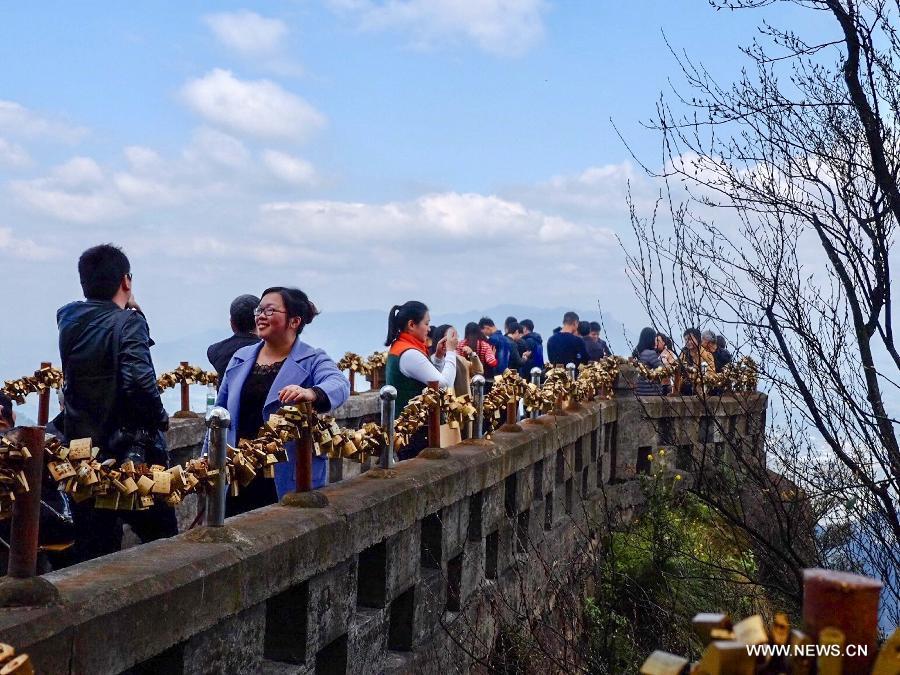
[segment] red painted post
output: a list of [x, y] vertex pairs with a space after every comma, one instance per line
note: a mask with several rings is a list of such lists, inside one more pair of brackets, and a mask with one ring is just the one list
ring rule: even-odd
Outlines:
[[[429, 448], [440, 448], [440, 409], [436, 407], [429, 411], [427, 433], [428, 434], [427, 443]], [[428, 387], [435, 390], [439, 390], [439, 384], [436, 380], [428, 383]]]
[[563, 405], [565, 394], [559, 393], [556, 398], [555, 407], [552, 414], [555, 416], [567, 416], [568, 413], [565, 412]]
[[518, 421], [518, 399], [507, 401], [507, 414], [506, 425], [516, 425]]
[[[190, 412], [189, 385], [186, 381], [181, 381], [181, 412]], [[189, 366], [189, 362], [183, 361], [179, 364], [185, 368]]]
[[[51, 392], [49, 386], [39, 393], [38, 410], [38, 416], [37, 423], [41, 426], [46, 426], [49, 422], [49, 412], [50, 396]], [[50, 368], [53, 365], [49, 362], [41, 362], [40, 369]]]
[[304, 427], [299, 429], [300, 437], [297, 443], [297, 453], [295, 467], [295, 474], [296, 492], [299, 493], [312, 491], [312, 465], [313, 443], [312, 434], [309, 427]]
[[24, 472], [29, 488], [27, 492], [17, 497], [13, 504], [10, 532], [10, 545], [8, 567], [8, 576], [16, 578], [30, 578], [36, 575], [42, 473], [44, 454], [44, 427], [25, 427], [21, 433], [21, 441], [29, 450], [32, 456], [24, 461]]

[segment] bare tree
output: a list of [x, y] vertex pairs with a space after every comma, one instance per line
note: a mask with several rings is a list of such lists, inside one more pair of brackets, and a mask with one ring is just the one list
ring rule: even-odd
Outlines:
[[[672, 95], [661, 98], [650, 127], [660, 134], [666, 160], [663, 169], [644, 168], [664, 184], [656, 209], [645, 215], [632, 205], [632, 222], [638, 246], [628, 254], [630, 277], [656, 325], [710, 325], [731, 335], [739, 350], [759, 358], [763, 382], [783, 411], [766, 434], [770, 478], [785, 477], [818, 525], [815, 551], [801, 550], [786, 540], [766, 544], [798, 583], [800, 567], [813, 563], [850, 569], [883, 578], [890, 621], [900, 620], [900, 449], [896, 432], [900, 357], [893, 330], [893, 241], [900, 214], [900, 36], [897, 32], [900, 2], [884, 0], [710, 0], [715, 9], [753, 10], [790, 5], [827, 19], [824, 35], [763, 22], [757, 39], [742, 51], [752, 64], [732, 83], [722, 85], [687, 55], [673, 52], [686, 83]], [[728, 504], [717, 504], [729, 516]], [[703, 496], [715, 502], [710, 489]]]

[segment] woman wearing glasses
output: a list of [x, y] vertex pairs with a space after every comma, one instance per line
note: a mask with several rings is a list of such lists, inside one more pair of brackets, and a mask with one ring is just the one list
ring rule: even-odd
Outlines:
[[[217, 405], [228, 408], [232, 421], [228, 434], [228, 443], [235, 446], [240, 438], [255, 438], [264, 421], [282, 406], [309, 400], [317, 412], [326, 412], [341, 405], [349, 396], [349, 382], [326, 353], [301, 341], [298, 336], [319, 312], [303, 291], [293, 288], [273, 287], [265, 290], [254, 313], [260, 343], [241, 348], [236, 352], [227, 368], [218, 393]], [[292, 443], [288, 449], [288, 462], [275, 465], [275, 480], [259, 475], [235, 497], [229, 497], [227, 512], [229, 516], [274, 503], [284, 494], [294, 489], [295, 451]], [[313, 456], [313, 487], [320, 487], [327, 482], [327, 458]]]

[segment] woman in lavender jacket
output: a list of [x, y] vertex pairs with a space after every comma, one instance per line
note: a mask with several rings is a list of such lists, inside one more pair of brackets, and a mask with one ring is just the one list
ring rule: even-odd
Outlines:
[[[234, 355], [225, 372], [215, 404], [228, 408], [232, 422], [227, 438], [229, 444], [236, 446], [240, 438], [255, 438], [264, 421], [283, 406], [305, 401], [311, 402], [317, 412], [326, 412], [339, 406], [349, 397], [349, 382], [326, 353], [301, 341], [298, 336], [319, 312], [303, 291], [293, 288], [273, 287], [262, 292], [260, 303], [254, 313], [260, 343], [239, 349]], [[235, 497], [229, 497], [226, 510], [229, 516], [274, 503], [294, 487], [296, 451], [292, 442], [288, 447], [288, 462], [276, 464], [274, 481], [259, 475]], [[327, 481], [327, 458], [313, 456], [313, 487], [322, 487]]]

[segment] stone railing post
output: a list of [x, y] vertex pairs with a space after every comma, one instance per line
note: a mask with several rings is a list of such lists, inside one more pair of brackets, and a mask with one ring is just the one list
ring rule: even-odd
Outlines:
[[207, 527], [220, 527], [224, 526], [227, 483], [227, 432], [231, 424], [230, 413], [224, 407], [213, 407], [207, 416], [207, 425], [209, 429], [209, 464], [210, 468], [218, 471], [213, 480], [213, 492], [207, 496], [206, 517]]

